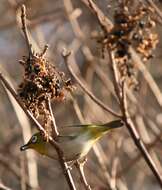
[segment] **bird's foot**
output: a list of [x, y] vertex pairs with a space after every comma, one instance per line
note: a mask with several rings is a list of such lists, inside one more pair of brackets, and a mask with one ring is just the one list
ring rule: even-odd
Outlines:
[[87, 161], [88, 160], [86, 156], [84, 157], [83, 157], [77, 160], [78, 164], [81, 164], [79, 165], [84, 166]]

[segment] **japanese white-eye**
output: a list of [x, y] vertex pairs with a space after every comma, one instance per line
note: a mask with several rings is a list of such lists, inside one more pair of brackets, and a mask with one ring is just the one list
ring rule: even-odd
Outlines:
[[[79, 159], [87, 155], [87, 154], [92, 147], [94, 143], [98, 140], [109, 131], [112, 129], [117, 128], [123, 126], [123, 122], [120, 120], [116, 120], [105, 124], [97, 125], [92, 124], [86, 125], [78, 125], [62, 127], [59, 127], [59, 131], [60, 133], [58, 137], [58, 141], [57, 142], [64, 154], [65, 161], [71, 161]], [[34, 134], [28, 142], [28, 143], [22, 146], [21, 146], [20, 150], [23, 151], [29, 149], [33, 149], [40, 153], [40, 154], [45, 155], [54, 159], [57, 159], [57, 154], [54, 147], [48, 142], [44, 139], [40, 132]]]

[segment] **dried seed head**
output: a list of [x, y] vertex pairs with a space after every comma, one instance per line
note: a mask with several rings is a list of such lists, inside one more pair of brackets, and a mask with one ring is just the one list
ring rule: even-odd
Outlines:
[[23, 65], [25, 71], [24, 78], [24, 79], [20, 85], [18, 91], [19, 95], [26, 106], [34, 115], [37, 119], [41, 121], [41, 123], [46, 129], [47, 131], [47, 127], [49, 124], [49, 111], [47, 107], [47, 99], [53, 100], [57, 100], [61, 101], [64, 100], [65, 96], [65, 91], [69, 91], [73, 90], [73, 87], [70, 79], [66, 80], [64, 74], [56, 69], [45, 57], [45, 53], [47, 49], [47, 46], [41, 54], [35, 53], [31, 53], [33, 54], [28, 57], [23, 56], [23, 61], [19, 62]]
[[114, 12], [114, 26], [111, 31], [107, 35], [106, 33], [101, 41], [103, 49], [107, 48], [111, 51], [113, 51], [115, 55], [115, 60], [118, 66], [120, 73], [122, 79], [125, 78], [127, 82], [136, 88], [137, 82], [136, 68], [132, 60], [131, 55], [129, 52], [129, 47], [132, 46], [137, 52], [145, 62], [149, 59], [153, 57], [152, 52], [155, 49], [158, 42], [158, 38], [157, 34], [152, 30], [156, 25], [153, 19], [154, 11], [151, 7], [147, 6], [143, 3], [138, 3], [134, 1], [130, 0], [129, 1], [125, 0], [120, 0]]

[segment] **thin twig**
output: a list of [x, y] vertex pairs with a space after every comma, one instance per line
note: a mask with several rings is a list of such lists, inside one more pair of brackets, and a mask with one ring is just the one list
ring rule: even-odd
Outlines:
[[26, 9], [25, 5], [22, 5], [21, 8], [21, 16], [22, 26], [22, 30], [24, 34], [27, 46], [28, 46], [29, 56], [32, 55], [31, 42], [30, 44], [29, 36], [26, 24]]
[[85, 190], [91, 190], [91, 188], [89, 184], [87, 182], [84, 172], [84, 163], [79, 163], [77, 160], [75, 164], [78, 169], [80, 176], [80, 178], [85, 188]]
[[108, 107], [100, 100], [87, 88], [85, 83], [79, 79], [79, 77], [75, 74], [73, 70], [70, 62], [69, 59], [68, 60], [70, 54], [68, 53], [66, 54], [62, 54], [65, 61], [67, 67], [72, 76], [73, 76], [79, 85], [88, 96], [97, 104], [103, 109], [111, 114], [116, 117], [121, 118], [121, 115], [117, 113], [110, 108]]
[[50, 113], [52, 122], [52, 135], [55, 140], [57, 140], [57, 138], [59, 134], [59, 133], [57, 129], [56, 123], [53, 112], [51, 106], [51, 102], [49, 98], [47, 101], [47, 103], [48, 109]]

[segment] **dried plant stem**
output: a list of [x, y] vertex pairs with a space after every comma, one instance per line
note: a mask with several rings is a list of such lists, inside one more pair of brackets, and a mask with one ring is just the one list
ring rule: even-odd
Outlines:
[[[120, 106], [123, 116], [123, 121], [124, 121], [127, 128], [135, 144], [141, 153], [146, 162], [152, 171], [153, 173], [162, 188], [162, 179], [157, 167], [156, 166], [150, 155], [140, 137], [129, 115], [127, 108], [127, 102], [125, 90], [125, 84], [123, 80], [121, 87], [119, 84], [118, 76], [118, 72], [117, 70], [115, 61], [113, 57], [113, 53], [109, 51], [109, 54], [113, 70], [114, 80], [114, 86], [116, 86], [117, 94], [120, 101]], [[120, 91], [121, 88], [121, 93]]]
[[89, 90], [88, 89], [85, 83], [79, 79], [79, 78], [74, 72], [72, 68], [72, 64], [70, 62], [73, 60], [69, 61], [69, 58], [68, 60], [70, 54], [66, 53], [68, 54], [63, 54], [64, 59], [67, 67], [69, 71], [74, 78], [77, 82], [79, 85], [88, 96], [97, 104], [103, 109], [111, 114], [116, 117], [121, 118], [121, 115], [117, 113], [110, 108], [108, 107], [100, 100]]
[[[1, 72], [0, 74], [0, 79], [2, 83], [12, 95], [23, 110], [29, 118], [32, 122], [33, 121], [36, 126], [41, 133], [46, 136], [47, 134], [47, 132], [45, 130], [35, 118], [29, 110], [27, 110], [23, 103], [22, 103], [20, 98], [17, 95], [15, 91], [10, 85], [7, 81], [2, 74]], [[66, 162], [64, 162], [64, 158], [63, 153], [58, 144], [55, 142], [51, 136], [49, 136], [49, 141], [54, 147], [55, 148], [58, 155], [59, 161], [64, 174], [70, 189], [73, 190], [75, 190], [76, 189], [74, 183], [68, 166]]]

